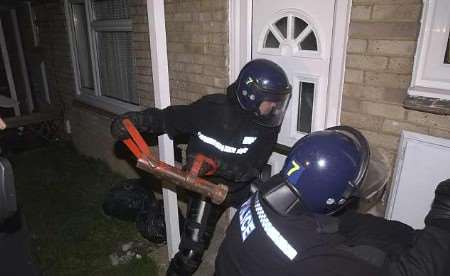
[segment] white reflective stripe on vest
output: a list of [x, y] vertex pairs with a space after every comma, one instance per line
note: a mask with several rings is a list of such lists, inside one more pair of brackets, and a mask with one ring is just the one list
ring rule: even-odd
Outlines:
[[253, 144], [257, 138], [258, 137], [253, 137], [248, 136], [244, 137], [244, 138], [242, 142], [242, 144], [247, 145]]
[[297, 252], [281, 234], [272, 224], [266, 215], [259, 201], [258, 195], [256, 195], [255, 204], [255, 209], [257, 213], [258, 218], [264, 230], [268, 236], [277, 247], [291, 260], [295, 259]]
[[224, 145], [215, 139], [207, 136], [203, 134], [200, 132], [197, 133], [199, 139], [208, 144], [213, 146], [219, 150], [223, 152], [229, 153], [240, 154], [244, 154], [248, 151], [248, 147], [236, 149], [235, 147]]

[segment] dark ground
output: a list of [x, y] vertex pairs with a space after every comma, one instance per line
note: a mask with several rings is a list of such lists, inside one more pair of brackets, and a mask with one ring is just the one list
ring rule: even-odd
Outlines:
[[13, 165], [16, 181], [17, 198], [32, 237], [32, 250], [34, 261], [44, 275], [157, 275], [157, 268], [154, 261], [145, 254], [141, 259], [133, 258], [131, 262], [122, 265], [112, 266], [109, 255], [120, 250], [120, 246], [130, 241], [145, 242], [136, 230], [134, 223], [124, 222], [107, 217], [103, 215], [101, 206], [105, 193], [114, 185], [121, 181], [122, 177], [112, 172], [105, 164], [100, 161], [80, 156], [70, 144], [58, 142], [47, 143], [31, 150], [29, 141], [28, 145], [17, 150], [6, 149], [9, 158]]

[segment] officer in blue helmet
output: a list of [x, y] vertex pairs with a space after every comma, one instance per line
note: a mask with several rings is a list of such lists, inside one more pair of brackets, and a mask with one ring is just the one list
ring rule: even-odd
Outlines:
[[367, 275], [413, 276], [449, 275], [450, 245], [450, 180], [445, 181], [438, 186], [433, 206], [426, 220], [427, 227], [423, 230], [416, 231], [404, 224], [354, 212], [352, 209], [357, 206], [359, 191], [368, 167], [370, 151], [366, 140], [360, 132], [348, 126], [338, 126], [306, 135], [293, 146], [280, 173], [273, 176], [258, 191], [242, 204], [231, 223], [216, 258], [216, 276], [257, 275], [344, 275], [348, 276]]
[[291, 86], [285, 73], [281, 67], [269, 60], [257, 59], [250, 62], [244, 66], [235, 82], [228, 87], [226, 94], [217, 94], [205, 96], [192, 104], [186, 105], [171, 106], [164, 109], [150, 108], [140, 112], [130, 112], [116, 117], [112, 122], [111, 131], [114, 137], [121, 140], [129, 136], [121, 123], [124, 118], [130, 119], [141, 132], [158, 134], [166, 133], [172, 138], [181, 135], [189, 135], [186, 170], [190, 170], [199, 153], [217, 163], [217, 169], [211, 177], [204, 174], [210, 171], [207, 165], [200, 170], [200, 176], [207, 177], [210, 181], [228, 185], [230, 191], [225, 203], [220, 206], [213, 204], [208, 200], [197, 195], [190, 194], [186, 219], [182, 233], [179, 251], [171, 261], [167, 275], [192, 275], [201, 263], [204, 250], [208, 247], [219, 217], [228, 206], [238, 205], [249, 196], [251, 182], [258, 178], [274, 147], [287, 106], [291, 96]]

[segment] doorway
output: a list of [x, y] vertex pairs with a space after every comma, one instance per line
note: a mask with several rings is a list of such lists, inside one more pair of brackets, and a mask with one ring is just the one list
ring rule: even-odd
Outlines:
[[[240, 69], [249, 60], [259, 58], [269, 59], [280, 65], [286, 72], [293, 88], [293, 95], [284, 119], [278, 140], [278, 144], [285, 147], [290, 147], [300, 138], [310, 132], [319, 130], [339, 124], [345, 60], [351, 2], [350, 0], [339, 1], [321, 0], [312, 1], [304, 0], [285, 0], [281, 1], [259, 0], [235, 1], [231, 0], [230, 5], [231, 20], [230, 25], [230, 80], [234, 80]], [[282, 154], [275, 152], [269, 162], [272, 166], [272, 172], [279, 172], [286, 157]]]

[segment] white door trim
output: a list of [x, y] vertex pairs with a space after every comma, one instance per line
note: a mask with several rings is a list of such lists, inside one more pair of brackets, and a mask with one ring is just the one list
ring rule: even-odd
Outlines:
[[[334, 126], [340, 124], [341, 103], [344, 79], [346, 55], [352, 0], [338, 0], [335, 5], [335, 15], [333, 29], [333, 35], [331, 49], [330, 72], [328, 86], [328, 91], [339, 91], [339, 93], [331, 93], [327, 100], [326, 119], [325, 117], [326, 127]], [[240, 70], [251, 58], [251, 43], [252, 39], [251, 29], [253, 0], [229, 0], [229, 9], [230, 13], [229, 22], [229, 43], [230, 47], [229, 51], [230, 55], [229, 59], [230, 63], [229, 75], [230, 83], [235, 80]]]
[[252, 39], [251, 35], [252, 29], [252, 8], [253, 0], [229, 0], [229, 43], [230, 47], [229, 51], [230, 55], [229, 58], [230, 62], [229, 67], [229, 77], [230, 83], [235, 81], [241, 69], [251, 58], [251, 43]]

